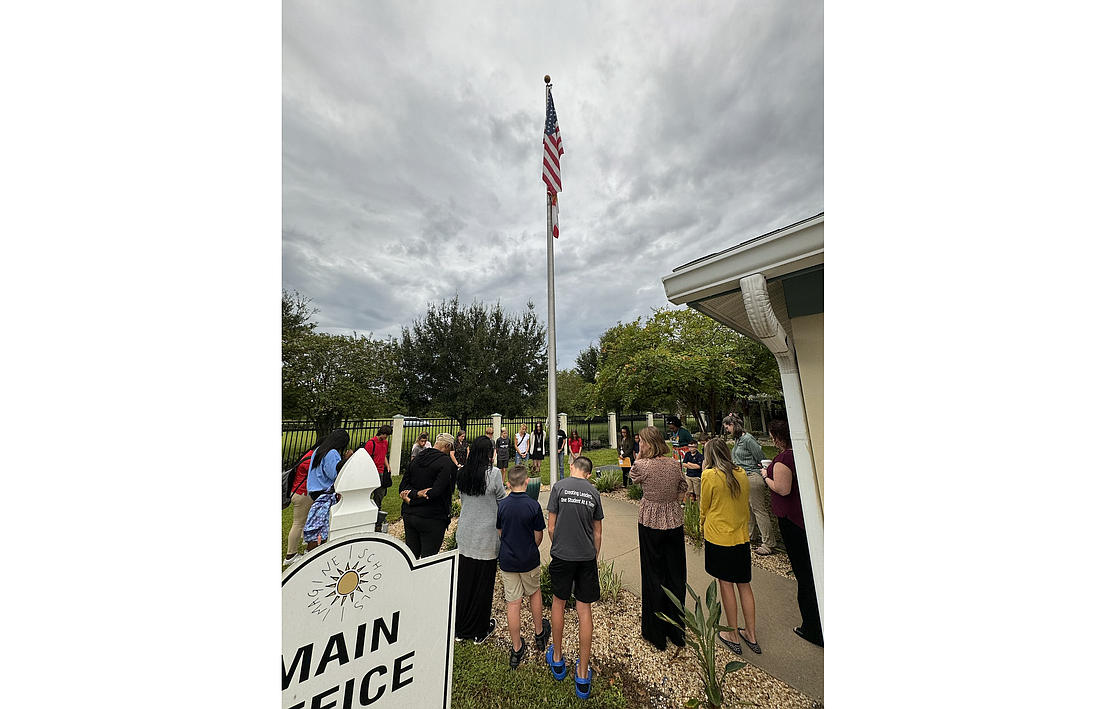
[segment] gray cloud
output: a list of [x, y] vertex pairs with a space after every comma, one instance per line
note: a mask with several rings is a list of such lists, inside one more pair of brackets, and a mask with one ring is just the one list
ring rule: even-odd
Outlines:
[[500, 303], [515, 312], [529, 300], [546, 317], [545, 190], [541, 181], [542, 75], [551, 73], [565, 150], [560, 211], [561, 238], [555, 245], [558, 366], [572, 366], [577, 353], [617, 321], [630, 321], [666, 304], [660, 278], [675, 267], [823, 210], [823, 35], [821, 5], [792, 2], [742, 3], [571, 2], [556, 3], [552, 16], [514, 3], [377, 3], [335, 2], [283, 5], [283, 286], [312, 298], [322, 330], [397, 335], [432, 303], [451, 297]]

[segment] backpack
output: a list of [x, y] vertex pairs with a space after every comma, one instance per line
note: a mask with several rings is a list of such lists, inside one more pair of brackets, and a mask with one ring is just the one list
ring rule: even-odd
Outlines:
[[295, 474], [297, 469], [301, 464], [315, 449], [311, 448], [293, 465], [282, 472], [282, 509], [286, 509], [291, 503], [293, 495], [293, 486], [296, 475]]

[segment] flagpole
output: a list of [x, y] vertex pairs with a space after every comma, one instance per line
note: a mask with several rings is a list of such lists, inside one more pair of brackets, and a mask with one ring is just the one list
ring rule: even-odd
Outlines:
[[[554, 255], [552, 224], [552, 196], [548, 190], [546, 197], [547, 213], [547, 267], [548, 299], [548, 393], [549, 429], [546, 433], [547, 445], [552, 440], [551, 486], [559, 480], [558, 455], [557, 451], [558, 441], [557, 433], [559, 424], [556, 403], [556, 343], [555, 320]], [[545, 105], [549, 104], [550, 76], [546, 75], [544, 79], [546, 86]]]

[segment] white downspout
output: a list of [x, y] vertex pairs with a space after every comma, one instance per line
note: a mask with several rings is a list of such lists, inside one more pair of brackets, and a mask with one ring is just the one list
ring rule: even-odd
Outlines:
[[800, 495], [823, 633], [825, 625], [823, 552], [824, 547], [823, 508], [810, 446], [803, 394], [793, 344], [775, 315], [767, 289], [766, 277], [758, 273], [740, 279], [740, 285], [750, 325], [753, 331], [776, 357], [780, 372], [796, 469], [811, 473], [798, 475]]

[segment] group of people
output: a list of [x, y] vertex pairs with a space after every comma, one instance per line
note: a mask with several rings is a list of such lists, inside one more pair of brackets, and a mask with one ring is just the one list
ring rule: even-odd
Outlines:
[[[589, 480], [593, 467], [575, 430], [568, 438], [559, 428], [558, 455], [570, 450], [569, 474], [552, 487], [545, 522], [539, 503], [526, 494], [529, 459], [536, 475], [549, 450], [541, 422], [530, 435], [522, 424], [512, 449], [505, 427], [495, 439], [492, 428], [468, 443], [464, 432], [437, 435], [434, 446], [420, 445], [399, 485], [407, 545], [417, 559], [439, 553], [449, 523], [454, 489], [459, 491], [462, 507], [455, 536], [459, 555], [455, 638], [481, 643], [497, 628], [491, 607], [497, 568], [503, 580], [511, 645], [510, 666], [517, 667], [528, 650], [519, 620], [523, 598], [529, 599], [535, 644], [558, 681], [568, 674], [561, 650], [565, 603], [575, 597], [579, 622], [579, 653], [573, 674], [577, 697], [588, 698], [591, 688], [592, 603], [600, 597], [597, 560], [602, 538], [603, 509], [599, 493]], [[658, 650], [685, 645], [684, 626], [665, 622], [658, 615], [680, 616], [665, 587], [684, 605], [686, 590], [686, 556], [682, 502], [690, 497], [698, 501], [706, 572], [717, 579], [728, 626], [737, 630], [719, 633], [720, 642], [740, 656], [743, 644], [760, 655], [751, 574], [750, 538], [760, 531], [758, 554], [771, 554], [777, 546], [766, 502], [768, 494], [796, 578], [802, 623], [794, 632], [811, 643], [824, 646], [788, 425], [782, 420], [772, 421], [767, 429], [779, 454], [770, 462], [736, 415], [722, 420], [733, 447], [719, 437], [706, 441], [700, 456], [697, 441], [683, 437], [680, 422], [669, 418], [670, 440], [652, 425], [633, 435], [623, 426], [618, 451], [625, 481], [642, 486], [638, 528], [642, 589], [641, 635]], [[327, 525], [328, 507], [335, 498], [332, 486], [347, 454], [348, 434], [338, 428], [302, 457], [301, 494], [293, 495], [294, 521], [288, 541], [289, 562], [305, 529], [308, 551], [318, 544], [309, 537], [310, 526]], [[539, 550], [544, 530], [551, 536], [550, 571], [553, 600], [549, 622], [543, 617]], [[374, 439], [372, 454], [385, 449], [386, 425]], [[737, 624], [739, 605], [745, 625]]]

